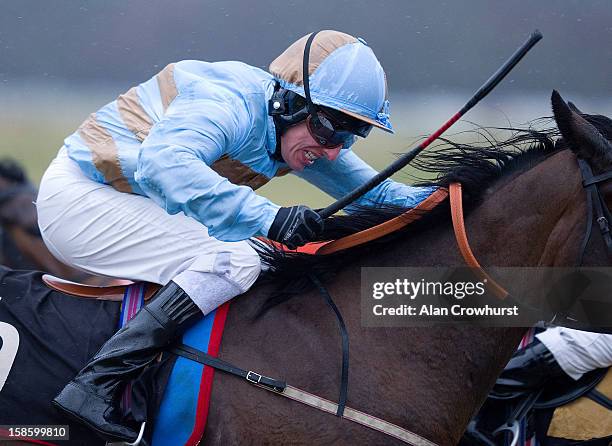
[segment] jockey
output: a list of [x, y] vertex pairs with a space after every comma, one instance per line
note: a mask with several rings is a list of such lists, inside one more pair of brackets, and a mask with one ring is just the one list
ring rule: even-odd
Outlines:
[[[363, 40], [337, 31], [323, 31], [302, 37], [270, 64], [270, 73], [239, 62], [210, 63], [188, 60], [169, 65], [153, 78], [133, 88], [93, 114], [66, 141], [42, 179], [37, 204], [41, 234], [50, 251], [64, 263], [94, 274], [154, 282], [164, 285], [148, 304], [109, 340], [54, 400], [54, 404], [107, 438], [132, 441], [138, 436], [133, 428], [122, 425], [118, 405], [118, 388], [136, 375], [195, 321], [230, 299], [249, 290], [261, 271], [260, 258], [247, 239], [261, 235], [294, 248], [318, 237], [324, 225], [319, 215], [305, 205], [281, 207], [253, 191], [274, 177], [292, 172], [338, 199], [373, 177], [377, 173], [349, 149], [357, 137], [366, 137], [373, 127], [393, 133], [389, 119], [385, 73], [373, 52]], [[429, 195], [433, 189], [412, 187], [388, 179], [356, 201], [359, 206], [390, 204], [412, 208]]]
[[[459, 444], [463, 446], [487, 444], [497, 444], [497, 440], [504, 441], [491, 431], [503, 425], [510, 429], [515, 421], [525, 426], [520, 428], [521, 444], [546, 444], [550, 444], [539, 437], [546, 434], [551, 418], [541, 417], [546, 420], [543, 431], [540, 422], [527, 421], [530, 415], [524, 409], [532, 410], [532, 406], [524, 406], [529, 402], [528, 398], [536, 395], [539, 399], [540, 393], [555, 389], [554, 397], [547, 401], [550, 410], [564, 400], [563, 396], [570, 388], [574, 396], [579, 395], [571, 382], [584, 378], [582, 383], [576, 383], [583, 391], [591, 388], [597, 376], [584, 375], [595, 370], [612, 367], [612, 334], [607, 334], [583, 331], [564, 327], [551, 327], [535, 335], [533, 342], [523, 348], [517, 350], [497, 379], [489, 394], [488, 400], [469, 424], [462, 440]], [[563, 439], [553, 444], [577, 444], [570, 440]], [[534, 443], [530, 439], [534, 434], [538, 440]], [[518, 420], [511, 418], [510, 425], [508, 418], [518, 416]], [[594, 444], [601, 444], [595, 440]], [[570, 401], [566, 399], [564, 404]]]

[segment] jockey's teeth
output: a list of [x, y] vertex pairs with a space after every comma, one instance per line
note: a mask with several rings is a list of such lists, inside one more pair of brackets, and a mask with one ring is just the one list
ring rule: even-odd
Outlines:
[[306, 151], [305, 153], [306, 157], [309, 161], [313, 162], [317, 159], [316, 155], [315, 155], [309, 151]]

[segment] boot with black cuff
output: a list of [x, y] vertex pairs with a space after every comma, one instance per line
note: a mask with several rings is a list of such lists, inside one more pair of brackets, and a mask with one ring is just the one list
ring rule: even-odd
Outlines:
[[120, 392], [128, 381], [136, 376], [150, 363], [156, 358], [160, 351], [172, 343], [204, 315], [185, 291], [172, 281], [157, 292], [155, 296], [136, 315], [103, 345], [90, 361], [78, 374], [53, 400], [54, 405], [79, 421], [85, 424], [107, 440], [132, 442], [139, 436], [136, 430], [121, 424], [122, 414], [119, 406]]

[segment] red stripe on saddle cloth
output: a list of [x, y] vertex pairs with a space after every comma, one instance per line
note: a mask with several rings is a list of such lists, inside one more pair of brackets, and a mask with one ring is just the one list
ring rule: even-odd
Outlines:
[[398, 216], [378, 225], [336, 240], [313, 242], [308, 243], [294, 250], [288, 248], [281, 243], [264, 238], [259, 239], [287, 252], [293, 252], [314, 255], [323, 255], [330, 254], [363, 244], [370, 241], [377, 239], [394, 232], [421, 218], [425, 214], [434, 208], [442, 202], [448, 197], [448, 190], [444, 188], [438, 188], [423, 201], [413, 208]]
[[[193, 431], [188, 439], [185, 443], [185, 446], [195, 446], [199, 444], [203, 437], [206, 425], [214, 374], [214, 367], [204, 366], [202, 372], [196, 412], [196, 418]], [[217, 357], [229, 308], [229, 301], [217, 308], [209, 340], [208, 353], [212, 356]]]

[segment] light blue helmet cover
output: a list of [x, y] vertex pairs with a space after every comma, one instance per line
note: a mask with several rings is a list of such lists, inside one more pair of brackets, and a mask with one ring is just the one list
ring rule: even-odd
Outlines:
[[[329, 53], [317, 64], [317, 51], [313, 42], [310, 57], [310, 95], [313, 103], [339, 110], [392, 133], [393, 129], [389, 117], [389, 102], [386, 98], [386, 81], [383, 69], [373, 52], [363, 39], [356, 39], [352, 42], [343, 44]], [[278, 79], [283, 88], [293, 91], [301, 96], [305, 96], [304, 89], [302, 84], [301, 65], [293, 61], [292, 66], [300, 66], [299, 73], [290, 73], [287, 77], [298, 81], [292, 82], [283, 78], [282, 69], [280, 74], [274, 72], [274, 64], [285, 56], [284, 52], [271, 66], [271, 71]], [[291, 56], [297, 56], [298, 51], [293, 51]], [[327, 31], [327, 33], [336, 33], [349, 36], [338, 32]], [[313, 59], [316, 68], [312, 71]], [[314, 42], [321, 38], [316, 35]], [[327, 35], [322, 32], [323, 38]]]

